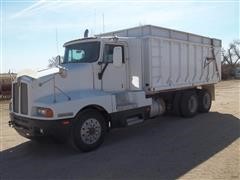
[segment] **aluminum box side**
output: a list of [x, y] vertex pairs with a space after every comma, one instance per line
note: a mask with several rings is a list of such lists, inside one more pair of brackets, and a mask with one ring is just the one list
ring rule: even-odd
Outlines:
[[145, 66], [143, 67], [148, 68], [145, 72], [144, 77], [144, 81], [150, 85], [147, 87], [145, 87], [146, 91], [151, 92], [155, 92], [172, 89], [185, 88], [209, 84], [213, 84], [219, 82], [221, 78], [221, 55], [220, 53], [221, 47], [214, 47], [214, 53], [216, 57], [216, 60], [208, 61], [207, 58], [212, 58], [212, 46], [210, 45], [180, 40], [165, 38], [156, 37], [152, 36], [153, 37], [146, 37], [144, 42], [148, 44], [143, 45], [148, 48], [144, 49], [146, 56], [143, 57]]

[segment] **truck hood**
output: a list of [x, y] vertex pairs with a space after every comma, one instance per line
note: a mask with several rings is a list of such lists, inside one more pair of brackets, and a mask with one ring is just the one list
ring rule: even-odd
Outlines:
[[59, 72], [59, 68], [55, 67], [50, 68], [41, 70], [26, 69], [21, 71], [17, 73], [17, 77], [28, 76], [34, 79], [38, 79], [38, 78], [52, 74]]
[[38, 81], [44, 80], [48, 78], [53, 76], [55, 73], [55, 85], [62, 89], [66, 90], [70, 90], [87, 89], [92, 89], [93, 87], [93, 69], [92, 64], [86, 63], [73, 63], [69, 64], [65, 64], [61, 67], [65, 69], [64, 77], [59, 74], [60, 70], [61, 72], [60, 68], [54, 68], [47, 70], [45, 71], [47, 72], [42, 72], [38, 73]]
[[[38, 75], [33, 81], [33, 89], [32, 94], [34, 99], [48, 95], [50, 95], [54, 93], [55, 90], [56, 94], [56, 95], [60, 95], [63, 92], [67, 94], [71, 91], [90, 90], [94, 89], [93, 88], [93, 65], [88, 63], [83, 63], [79, 64], [75, 63], [76, 64], [67, 64], [62, 66], [67, 70], [65, 70], [65, 74], [66, 75], [62, 76], [58, 73], [60, 68], [56, 68], [50, 69], [43, 73], [42, 74], [38, 73]], [[54, 75], [55, 77], [55, 84], [54, 81]], [[54, 84], [56, 88], [54, 90]]]

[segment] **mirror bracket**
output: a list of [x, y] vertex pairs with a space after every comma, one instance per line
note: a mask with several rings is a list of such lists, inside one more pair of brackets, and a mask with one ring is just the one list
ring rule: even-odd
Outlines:
[[102, 61], [97, 61], [99, 62], [96, 64], [101, 65], [104, 63]]
[[109, 63], [106, 63], [103, 68], [101, 72], [98, 73], [98, 79], [101, 80], [106, 69]]

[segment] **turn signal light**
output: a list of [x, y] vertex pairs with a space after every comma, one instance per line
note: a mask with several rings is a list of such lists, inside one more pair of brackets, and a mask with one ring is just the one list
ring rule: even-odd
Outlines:
[[48, 117], [53, 117], [53, 113], [52, 109], [48, 108], [39, 107], [38, 109], [37, 107], [37, 113], [39, 116]]

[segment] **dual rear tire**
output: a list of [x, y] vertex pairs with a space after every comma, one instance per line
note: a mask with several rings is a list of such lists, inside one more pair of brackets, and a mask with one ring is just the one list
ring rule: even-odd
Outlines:
[[198, 112], [205, 113], [209, 112], [209, 111], [211, 107], [211, 102], [212, 100], [211, 95], [207, 90], [202, 89], [200, 90], [194, 91], [196, 90], [186, 91], [182, 93], [179, 104], [179, 108], [181, 116], [186, 117], [191, 117], [195, 116]]
[[184, 92], [181, 97], [180, 104], [180, 112], [183, 117], [192, 117], [197, 114], [198, 108], [198, 98], [195, 92], [194, 91], [190, 91], [188, 92]]
[[199, 90], [198, 93], [198, 103], [199, 101], [198, 111], [202, 113], [206, 113], [209, 112], [210, 108], [211, 108], [212, 98], [210, 93], [206, 90], [202, 89], [203, 90]]

